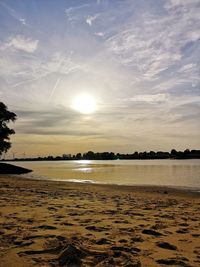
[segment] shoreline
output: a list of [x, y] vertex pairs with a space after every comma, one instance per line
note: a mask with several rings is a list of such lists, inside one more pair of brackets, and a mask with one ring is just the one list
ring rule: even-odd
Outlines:
[[105, 187], [117, 187], [123, 189], [145, 189], [143, 190], [148, 189], [152, 190], [156, 189], [165, 191], [168, 190], [175, 192], [179, 192], [186, 193], [196, 194], [200, 196], [200, 187], [179, 186], [167, 185], [161, 185], [141, 184], [127, 184], [107, 183], [102, 183], [90, 180], [72, 179], [65, 180], [61, 179], [48, 179], [50, 178], [44, 176], [37, 178], [33, 176], [31, 177], [26, 177], [25, 178], [26, 174], [19, 175], [11, 174], [0, 174], [0, 176], [6, 175], [7, 177], [25, 180], [29, 180], [37, 182], [42, 182], [57, 183], [60, 185], [64, 185], [62, 186], [69, 184], [87, 185]]
[[0, 254], [1, 260], [0, 266], [4, 267], [61, 266], [70, 266], [75, 263], [79, 266], [141, 266], [148, 267], [173, 265], [184, 266], [200, 266], [200, 249], [199, 245], [200, 229], [200, 217], [199, 210], [200, 202], [199, 193], [157, 186], [130, 186], [94, 184], [33, 180], [16, 176], [0, 175], [0, 242], [1, 250]]

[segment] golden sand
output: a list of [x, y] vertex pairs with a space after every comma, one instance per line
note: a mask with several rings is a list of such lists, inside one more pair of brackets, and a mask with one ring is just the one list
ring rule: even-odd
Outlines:
[[1, 176], [0, 182], [0, 266], [5, 267], [38, 266], [123, 266], [129, 267], [134, 266], [200, 266], [200, 199], [198, 193], [190, 193], [186, 191], [159, 187], [148, 187], [100, 185], [36, 181], [21, 178]]

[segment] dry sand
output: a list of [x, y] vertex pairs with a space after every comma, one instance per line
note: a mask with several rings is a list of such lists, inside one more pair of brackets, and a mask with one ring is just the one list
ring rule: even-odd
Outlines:
[[200, 266], [200, 201], [199, 194], [166, 188], [156, 187], [135, 187], [95, 185], [38, 181], [0, 175], [0, 266], [6, 267], [31, 266], [116, 266], [176, 266]]

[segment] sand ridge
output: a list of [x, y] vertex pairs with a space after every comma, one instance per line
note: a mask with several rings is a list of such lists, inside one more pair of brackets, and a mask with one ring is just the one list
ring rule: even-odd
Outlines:
[[200, 266], [200, 245], [199, 241], [200, 233], [200, 201], [199, 194], [159, 187], [139, 187], [95, 185], [84, 184], [37, 181], [20, 178], [4, 176], [0, 176], [0, 255], [1, 259], [0, 266], [4, 267], [11, 266], [92, 266], [171, 266]]

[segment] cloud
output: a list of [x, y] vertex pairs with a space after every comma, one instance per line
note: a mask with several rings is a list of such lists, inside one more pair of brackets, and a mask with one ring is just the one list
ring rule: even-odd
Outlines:
[[82, 14], [81, 16], [80, 11], [82, 11], [84, 9], [89, 7], [89, 5], [87, 4], [83, 4], [83, 5], [68, 7], [70, 8], [65, 9], [65, 13], [69, 22], [77, 21], [81, 19], [82, 18]]
[[194, 73], [195, 69], [196, 71], [197, 65], [198, 64], [193, 63], [190, 63], [182, 66], [181, 67], [178, 71], [178, 72], [183, 73], [189, 73], [187, 74], [192, 73], [190, 74]]
[[90, 15], [88, 15], [86, 19], [86, 23], [90, 26], [92, 26], [93, 22], [100, 16], [100, 14], [96, 14], [92, 16]]
[[[107, 39], [106, 44], [108, 49], [118, 61], [118, 62], [127, 67], [134, 69], [138, 74], [142, 74], [143, 79], [152, 80], [162, 77], [164, 73], [170, 72], [170, 70], [179, 66], [187, 61], [194, 61], [198, 51], [193, 51], [193, 54], [186, 57], [186, 52], [183, 51], [183, 47], [187, 45], [191, 42], [195, 42], [199, 40], [200, 36], [200, 22], [199, 18], [200, 6], [195, 4], [198, 1], [186, 1], [189, 5], [184, 5], [185, 1], [171, 1], [175, 4], [173, 5], [164, 5], [162, 12], [142, 9], [140, 16], [133, 18], [129, 17], [125, 23], [121, 25], [118, 31]], [[191, 64], [191, 62], [187, 62], [187, 64]]]
[[43, 130], [47, 131], [47, 129], [53, 131], [51, 130], [55, 127], [60, 129], [63, 125], [68, 125], [69, 127], [70, 122], [74, 120], [76, 116], [76, 114], [70, 110], [65, 109], [63, 108], [53, 107], [50, 107], [41, 109], [37, 110], [35, 109], [23, 110], [18, 108], [15, 111], [19, 118], [18, 123], [16, 129], [20, 129], [18, 130], [23, 133], [28, 131], [29, 133], [32, 131], [36, 131], [38, 132], [39, 130], [43, 131]]
[[138, 95], [129, 99], [129, 101], [136, 102], [164, 102], [169, 100], [169, 95], [167, 94], [160, 94], [162, 93], [158, 94], [140, 95]]
[[104, 35], [104, 33], [102, 32], [95, 32], [95, 35], [98, 36], [103, 37]]
[[196, 4], [199, 4], [199, 0], [168, 0], [165, 6], [168, 8], [172, 8], [180, 6], [178, 7], [182, 6], [185, 7]]
[[[195, 100], [195, 97], [192, 102], [188, 101], [184, 101], [178, 105], [173, 105], [169, 111], [169, 114], [173, 114], [173, 116], [170, 116], [170, 122], [175, 123], [179, 122], [186, 123], [190, 123], [188, 122], [194, 123], [196, 120], [197, 122], [200, 115], [200, 106], [199, 101], [200, 97]], [[198, 126], [199, 125], [195, 124], [191, 126], [194, 128], [197, 127], [198, 129]]]
[[20, 132], [23, 134], [39, 135], [43, 135], [52, 136], [52, 135], [57, 136], [68, 136], [83, 137], [88, 136], [86, 137], [91, 137], [96, 136], [94, 137], [99, 137], [102, 135], [94, 131], [75, 130], [71, 130], [57, 129], [59, 130], [51, 129], [46, 129], [42, 127], [40, 128], [36, 128], [30, 129], [26, 128], [22, 131]]
[[27, 25], [26, 20], [25, 18], [19, 18], [19, 20], [23, 25]]
[[49, 107], [47, 108], [38, 110], [34, 109], [25, 110], [21, 109], [16, 109], [15, 111], [18, 116], [17, 124], [15, 128], [16, 132], [22, 134], [45, 135], [55, 135], [60, 136], [58, 135], [75, 136], [99, 136], [103, 134], [98, 131], [98, 127], [94, 128], [87, 124], [82, 118], [81, 114], [77, 113], [70, 109], [62, 107]]
[[[14, 88], [19, 87], [23, 88], [27, 84], [33, 84], [49, 76], [54, 75], [54, 79], [53, 84], [59, 79], [60, 81], [61, 76], [67, 77], [67, 75], [77, 72], [79, 69], [84, 71], [87, 67], [85, 62], [81, 62], [77, 61], [72, 57], [72, 53], [70, 51], [69, 53], [55, 52], [51, 54], [46, 58], [34, 56], [33, 54], [28, 53], [23, 56], [19, 57], [13, 53], [9, 53], [2, 51], [0, 62], [0, 76], [7, 80], [8, 86]], [[48, 86], [50, 91], [49, 96], [54, 90], [55, 85]]]
[[10, 37], [8, 40], [1, 48], [2, 50], [9, 49], [20, 50], [28, 53], [32, 53], [35, 52], [38, 46], [39, 40], [34, 40], [30, 38], [27, 38], [21, 35], [16, 35], [18, 36]]

